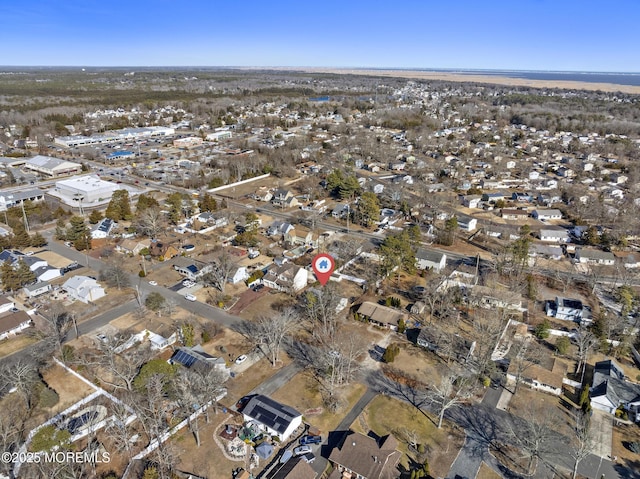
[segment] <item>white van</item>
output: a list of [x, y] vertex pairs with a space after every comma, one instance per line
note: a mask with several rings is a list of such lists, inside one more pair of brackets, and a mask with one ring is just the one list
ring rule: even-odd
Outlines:
[[194, 302], [197, 300], [196, 296], [192, 294], [187, 294], [184, 296], [186, 300]]

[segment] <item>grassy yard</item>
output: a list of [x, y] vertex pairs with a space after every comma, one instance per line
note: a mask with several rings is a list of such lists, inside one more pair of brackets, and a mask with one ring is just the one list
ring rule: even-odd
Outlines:
[[488, 466], [483, 462], [476, 477], [476, 479], [502, 479], [502, 476], [496, 472], [491, 468]]
[[438, 429], [432, 420], [416, 408], [404, 402], [385, 396], [377, 396], [369, 405], [351, 428], [366, 435], [370, 430], [381, 437], [392, 432], [400, 442], [399, 448], [403, 455], [400, 463], [406, 469], [411, 459], [420, 463], [424, 460], [416, 456], [420, 455], [410, 449], [406, 439], [407, 431], [415, 432], [420, 441], [425, 447], [430, 466], [432, 477], [445, 477], [448, 471], [464, 441], [464, 432], [457, 427], [445, 423], [442, 429]]
[[304, 420], [317, 428], [324, 434], [335, 429], [345, 413], [347, 413], [364, 393], [366, 389], [363, 384], [355, 383], [343, 388], [341, 393], [342, 399], [342, 408], [334, 414], [324, 408], [322, 397], [318, 382], [309, 371], [303, 371], [272, 395], [273, 399], [291, 406], [303, 414]]
[[19, 334], [19, 335], [0, 341], [0, 358], [14, 353], [38, 341], [37, 339], [28, 334]]
[[530, 389], [526, 385], [520, 384], [517, 393], [512, 398], [509, 404], [509, 411], [513, 414], [525, 418], [530, 417], [532, 411], [541, 411], [547, 414], [553, 419], [554, 429], [561, 434], [568, 436], [573, 435], [574, 417], [572, 412], [561, 405], [560, 398], [549, 394]]
[[640, 426], [633, 424], [635, 425], [626, 425], [614, 426], [613, 430], [612, 451], [612, 455], [618, 457], [618, 462], [624, 464], [630, 468], [637, 467], [640, 463], [640, 454], [633, 453], [628, 447], [629, 444], [635, 441], [640, 442]]

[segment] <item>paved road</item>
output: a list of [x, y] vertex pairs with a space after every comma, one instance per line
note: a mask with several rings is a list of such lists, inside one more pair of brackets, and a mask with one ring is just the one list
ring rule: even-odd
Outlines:
[[302, 368], [297, 362], [293, 362], [284, 367], [274, 375], [269, 378], [251, 391], [248, 395], [260, 394], [268, 396], [272, 394], [283, 386], [293, 378], [296, 374], [302, 370]]

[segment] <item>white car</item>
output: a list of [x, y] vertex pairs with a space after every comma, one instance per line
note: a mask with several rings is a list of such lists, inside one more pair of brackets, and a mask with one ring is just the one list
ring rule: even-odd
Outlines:
[[238, 364], [242, 364], [245, 360], [246, 362], [247, 356], [245, 355], [240, 355], [240, 356], [236, 358], [235, 363]]
[[159, 284], [155, 281], [149, 281], [149, 285], [156, 286]]
[[194, 302], [198, 299], [197, 298], [195, 295], [191, 294], [187, 294], [184, 296], [186, 300]]
[[293, 451], [295, 456], [305, 455], [303, 454], [311, 453], [312, 451], [311, 447], [307, 445], [302, 445], [304, 446], [299, 446], [294, 449]]

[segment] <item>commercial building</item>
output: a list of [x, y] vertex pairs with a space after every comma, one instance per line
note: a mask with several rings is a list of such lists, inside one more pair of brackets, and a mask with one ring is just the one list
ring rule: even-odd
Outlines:
[[82, 165], [76, 163], [52, 157], [39, 155], [27, 160], [24, 165], [24, 168], [34, 171], [47, 176], [53, 177], [74, 175], [80, 173], [82, 170]]
[[42, 201], [44, 198], [44, 192], [38, 189], [33, 188], [19, 191], [6, 191], [0, 192], [0, 211], [2, 211], [15, 206], [19, 206], [23, 201], [33, 201], [31, 202]]
[[226, 139], [231, 139], [232, 137], [232, 132], [230, 131], [215, 131], [217, 132], [213, 132], [206, 135], [206, 140], [209, 141], [218, 141]]
[[96, 176], [88, 175], [55, 182], [55, 191], [61, 195], [79, 202], [81, 201], [83, 206], [92, 203], [106, 201], [110, 199], [114, 191], [120, 189], [119, 185], [117, 184], [102, 180]]
[[166, 127], [145, 127], [141, 128], [129, 128], [107, 132], [90, 136], [77, 135], [60, 137], [54, 139], [55, 144], [65, 147], [71, 147], [95, 145], [125, 141], [133, 141], [146, 138], [169, 136], [175, 135], [175, 129]]

